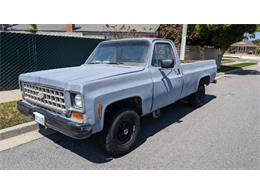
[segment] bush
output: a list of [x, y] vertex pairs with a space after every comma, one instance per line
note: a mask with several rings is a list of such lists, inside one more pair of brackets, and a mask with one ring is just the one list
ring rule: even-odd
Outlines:
[[260, 52], [260, 48], [259, 46], [256, 50], [256, 54], [258, 54], [259, 56]]

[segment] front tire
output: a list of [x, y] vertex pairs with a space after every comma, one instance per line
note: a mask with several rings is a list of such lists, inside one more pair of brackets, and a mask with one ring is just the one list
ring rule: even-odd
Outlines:
[[105, 141], [105, 147], [107, 152], [109, 152], [112, 156], [117, 157], [125, 154], [129, 152], [133, 147], [135, 143], [140, 130], [140, 118], [138, 114], [134, 111], [132, 110], [125, 110], [120, 112], [119, 112], [112, 117], [112, 118]]
[[190, 104], [194, 107], [197, 108], [201, 106], [205, 103], [205, 87], [204, 83], [201, 82], [199, 85], [198, 90], [194, 93], [190, 95], [189, 100]]
[[38, 129], [41, 130], [45, 129], [46, 127], [44, 125], [38, 124]]

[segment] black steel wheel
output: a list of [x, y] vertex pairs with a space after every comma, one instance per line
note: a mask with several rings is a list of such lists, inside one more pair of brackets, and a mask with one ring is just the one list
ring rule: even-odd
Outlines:
[[122, 121], [121, 121], [119, 126], [117, 130], [117, 134], [116, 134], [118, 142], [121, 144], [124, 144], [128, 142], [131, 138], [135, 129], [135, 126], [133, 122], [128, 120], [124, 120]]
[[205, 85], [203, 84], [199, 86], [198, 93], [198, 99], [201, 105], [204, 101], [205, 99]]
[[136, 141], [138, 134], [140, 130], [140, 118], [138, 114], [134, 111], [132, 110], [126, 110], [119, 112], [113, 117], [112, 117], [106, 138], [105, 149], [106, 147], [107, 152], [111, 153], [114, 157], [120, 156], [129, 152], [133, 147]]
[[42, 130], [46, 128], [44, 125], [38, 124], [39, 131], [40, 130]]
[[202, 106], [205, 102], [205, 87], [204, 83], [200, 83], [197, 91], [189, 96], [189, 101], [191, 105], [195, 107], [198, 107]]

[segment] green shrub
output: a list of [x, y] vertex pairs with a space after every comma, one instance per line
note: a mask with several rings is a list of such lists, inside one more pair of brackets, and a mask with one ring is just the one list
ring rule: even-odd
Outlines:
[[260, 52], [260, 48], [259, 46], [256, 50], [256, 52], [259, 56]]

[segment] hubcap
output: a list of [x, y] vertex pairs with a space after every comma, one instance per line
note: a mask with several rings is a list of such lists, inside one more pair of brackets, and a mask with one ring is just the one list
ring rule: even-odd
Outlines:
[[128, 142], [130, 140], [133, 133], [135, 126], [134, 128], [134, 124], [129, 121], [125, 120], [127, 121], [122, 121], [118, 127], [117, 136], [116, 134], [117, 138], [117, 139], [119, 143], [120, 144], [124, 144]]
[[129, 131], [128, 129], [124, 129], [123, 133], [125, 134], [123, 135], [127, 135]]

